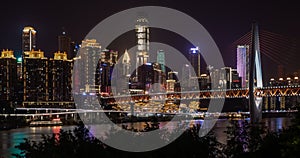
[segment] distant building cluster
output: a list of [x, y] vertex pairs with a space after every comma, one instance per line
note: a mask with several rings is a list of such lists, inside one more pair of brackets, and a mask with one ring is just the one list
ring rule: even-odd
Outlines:
[[[190, 49], [189, 56], [190, 64], [183, 65], [182, 72], [173, 71], [165, 66], [165, 54], [164, 50], [157, 50], [156, 57], [157, 61], [153, 63], [149, 63], [149, 34], [148, 20], [142, 17], [137, 19], [135, 28], [137, 41], [136, 64], [133, 68], [131, 64], [132, 58], [126, 49], [118, 64], [118, 52], [101, 48], [101, 45], [94, 39], [87, 39], [83, 40], [80, 46], [74, 44], [65, 32], [58, 36], [58, 51], [54, 53], [52, 58], [45, 57], [43, 51], [37, 50], [36, 41], [36, 37], [37, 31], [32, 27], [24, 27], [22, 35], [22, 57], [16, 59], [12, 50], [3, 50], [0, 59], [1, 66], [0, 83], [0, 93], [1, 103], [13, 107], [17, 106], [28, 107], [74, 107], [74, 102], [73, 94], [78, 95], [102, 95], [143, 94], [163, 92], [171, 92], [201, 90], [208, 90], [213, 88], [211, 82], [216, 77], [221, 79], [217, 81], [213, 81], [218, 84], [214, 87], [220, 89], [237, 88], [241, 87], [241, 79], [236, 70], [228, 67], [218, 69], [208, 66], [208, 73], [200, 73], [201, 55], [198, 47]], [[118, 71], [113, 74], [113, 70]], [[178, 73], [182, 73], [180, 78]], [[118, 79], [123, 79], [120, 83]]]
[[[273, 96], [275, 97], [268, 97], [264, 98], [264, 107], [262, 107], [266, 110], [274, 110], [272, 111], [279, 110], [285, 110], [289, 108], [294, 108], [293, 106], [297, 105], [298, 101], [299, 103], [299, 98], [297, 97], [292, 97], [286, 96], [288, 97]], [[270, 79], [267, 86], [270, 87], [277, 88], [283, 86], [296, 86], [300, 85], [300, 81], [298, 76], [293, 76], [291, 77], [287, 77], [285, 78], [281, 77], [277, 79], [273, 78]], [[295, 75], [297, 75], [296, 73]]]
[[296, 86], [300, 85], [300, 81], [298, 76], [296, 76], [292, 75], [294, 76], [283, 78], [284, 77], [277, 78], [279, 79], [271, 78], [269, 81], [268, 86]]
[[[132, 66], [131, 63], [134, 59], [126, 49], [121, 59], [118, 52], [101, 47], [100, 43], [94, 39], [84, 39], [80, 45], [76, 45], [65, 32], [58, 36], [58, 51], [54, 53], [52, 58], [48, 58], [44, 56], [44, 52], [36, 49], [36, 30], [32, 27], [24, 27], [22, 37], [22, 58], [16, 58], [13, 51], [9, 50], [3, 50], [0, 59], [0, 101], [1, 105], [6, 105], [10, 107], [20, 106], [25, 107], [62, 107], [66, 108], [74, 106], [74, 100], [73, 95], [94, 96], [103, 96], [118, 95], [160, 93], [221, 89], [226, 89], [249, 88], [249, 45], [237, 45], [237, 68], [226, 67], [222, 68], [215, 68], [211, 65], [207, 65], [206, 72], [201, 72], [201, 55], [200, 48], [196, 47], [190, 49], [188, 54], [190, 63], [183, 64], [181, 72], [172, 71], [166, 65], [166, 55], [164, 50], [156, 50], [156, 62], [149, 63], [149, 33], [148, 20], [142, 17], [137, 19], [135, 29], [137, 41], [137, 51], [135, 57], [136, 65]], [[299, 85], [298, 75], [284, 78], [271, 79], [268, 86], [293, 85]], [[98, 100], [84, 100], [91, 104]], [[283, 73], [283, 68], [280, 66], [278, 72]]]

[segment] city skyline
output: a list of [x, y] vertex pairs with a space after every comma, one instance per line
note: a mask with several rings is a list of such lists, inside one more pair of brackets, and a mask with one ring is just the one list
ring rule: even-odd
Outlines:
[[[13, 5], [8, 1], [2, 11], [10, 7], [16, 8], [15, 12], [7, 14], [3, 13], [2, 15], [6, 23], [0, 26], [2, 31], [2, 39], [0, 39], [0, 49], [12, 49], [16, 53], [21, 53], [21, 32], [24, 26], [30, 25], [37, 30], [37, 49], [41, 49], [45, 52], [45, 56], [50, 57], [58, 50], [58, 37], [64, 31], [75, 43], [80, 43], [88, 32], [91, 29], [99, 22], [105, 18], [117, 12], [133, 7], [147, 5], [152, 5], [163, 6], [173, 8], [183, 12], [193, 17], [206, 28], [216, 42], [223, 56], [226, 67], [227, 66], [236, 68], [236, 45], [229, 47], [238, 39], [250, 31], [251, 23], [255, 20], [259, 22], [260, 29], [267, 30], [278, 34], [290, 39], [299, 39], [299, 34], [297, 30], [299, 22], [295, 21], [297, 7], [290, 4], [283, 4], [269, 1], [245, 3], [232, 1], [228, 2], [219, 2], [220, 6], [212, 2], [203, 2], [201, 6], [194, 5], [192, 1], [188, 3], [174, 0], [167, 0], [162, 2], [148, 1], [141, 1], [137, 2], [133, 1], [114, 3], [116, 1], [108, 2], [89, 2], [96, 5], [89, 8], [83, 7], [88, 4], [79, 5], [66, 1], [60, 3], [54, 2], [42, 4], [34, 1], [30, 5], [22, 2]], [[181, 53], [188, 55], [188, 50], [192, 47], [188, 42], [173, 34], [154, 28], [150, 28], [151, 35], [149, 41], [161, 41], [164, 43], [177, 46]], [[133, 27], [133, 30], [124, 34], [113, 42], [108, 48], [122, 52], [137, 44]], [[274, 77], [277, 73], [275, 70], [278, 64], [267, 57], [262, 53], [263, 69], [267, 69], [270, 74], [267, 78]], [[292, 55], [283, 57], [288, 57], [289, 62], [283, 64], [287, 70], [294, 69], [291, 73], [300, 68], [295, 60], [300, 55], [293, 53], [297, 51], [292, 51]], [[114, 6], [113, 8], [105, 7], [103, 9], [92, 9], [101, 6]], [[23, 6], [29, 9], [24, 12], [19, 11]], [[57, 12], [52, 12], [52, 10], [58, 10], [59, 6], [64, 9]], [[151, 55], [155, 55], [157, 50], [150, 50]], [[169, 36], [165, 37], [160, 36], [162, 32]], [[299, 43], [292, 43], [297, 47]], [[263, 65], [275, 65], [273, 67]], [[40, 13], [35, 15], [35, 11]], [[214, 12], [215, 8], [219, 11]], [[218, 13], [224, 12], [223, 15]], [[278, 12], [279, 8], [282, 12]], [[175, 37], [174, 41], [170, 42]]]
[[276, 2], [269, 0], [231, 1], [134, 0], [119, 1], [115, 0], [93, 1], [46, 1], [29, 0], [19, 2], [7, 1], [0, 4], [0, 17], [3, 22], [0, 26], [0, 120], [0, 157], [37, 157], [41, 155], [48, 157], [83, 157], [88, 155], [110, 157], [259, 157], [284, 157], [297, 155], [300, 142], [299, 132], [300, 82], [300, 37], [298, 15], [300, 7], [289, 2]]
[[[36, 35], [37, 31], [33, 27], [29, 26], [25, 26], [23, 30], [22, 38], [22, 49], [24, 49], [24, 45], [26, 47], [33, 47], [23, 52], [24, 56], [29, 56], [25, 53], [29, 53], [31, 51], [36, 50], [41, 51], [41, 49], [33, 49], [36, 48]], [[190, 63], [193, 67], [195, 70], [195, 72], [199, 78], [201, 74], [205, 74], [207, 73], [206, 69], [210, 67], [212, 65], [207, 65], [207, 67], [203, 67], [202, 63], [199, 60], [203, 60], [202, 56], [200, 57], [199, 49], [200, 48], [196, 47], [194, 48], [190, 48], [188, 52], [188, 56]], [[297, 76], [297, 78], [300, 73], [300, 69], [296, 71], [287, 71], [285, 67], [283, 65], [279, 65], [275, 68], [277, 68], [277, 74], [268, 78], [265, 78], [264, 81], [265, 83], [269, 82], [270, 79], [275, 79], [275, 77], [278, 81], [280, 78], [284, 78], [288, 77], [288, 78]], [[66, 52], [64, 53], [70, 54], [68, 51], [62, 50], [62, 37], [65, 38], [69, 38], [68, 42], [64, 41], [66, 46], [66, 43], [71, 49], [71, 43], [70, 37], [67, 36], [65, 32], [62, 32], [62, 35], [58, 35], [58, 51], [54, 52], [53, 51], [52, 57], [53, 55], [54, 57], [56, 52]], [[237, 48], [236, 53], [237, 57], [236, 58], [237, 63], [231, 68], [235, 68], [239, 69], [240, 61], [239, 56], [240, 52], [239, 47], [241, 47], [241, 45], [236, 45]], [[13, 54], [19, 61], [20, 55], [20, 53], [14, 51], [15, 50], [9, 50], [14, 52], [13, 53]], [[28, 30], [33, 30], [33, 41], [30, 33], [27, 35]], [[192, 56], [195, 55], [196, 51], [197, 53], [197, 62], [195, 61], [194, 60]], [[151, 54], [151, 57], [157, 55], [158, 58], [158, 54]], [[239, 76], [243, 78], [245, 72]], [[78, 50], [80, 46], [81, 47], [82, 43], [77, 44], [79, 45]], [[50, 59], [51, 57], [52, 56], [48, 56], [44, 56]], [[73, 59], [73, 57], [69, 58], [69, 55], [68, 55], [68, 59]], [[200, 67], [203, 72], [200, 73]], [[163, 50], [157, 50], [158, 52], [161, 51], [165, 51]], [[102, 51], [106, 51], [105, 47]], [[230, 66], [224, 65], [226, 66], [224, 67], [232, 67]], [[136, 36], [137, 39], [139, 39], [139, 36]], [[88, 40], [94, 40], [92, 39], [85, 39]], [[245, 46], [247, 46], [246, 42], [245, 41]], [[126, 48], [124, 52], [128, 51], [127, 50]], [[73, 53], [76, 53], [75, 49]], [[147, 55], [147, 58], [149, 58], [149, 55]], [[145, 65], [148, 62], [144, 62]], [[133, 57], [134, 52], [131, 56]], [[200, 62], [201, 63], [202, 66], [200, 66]], [[147, 35], [148, 37], [149, 39], [149, 35]], [[149, 45], [145, 47], [149, 47]], [[143, 52], [142, 50], [139, 51]], [[242, 60], [246, 60], [246, 57], [245, 59]], [[81, 41], [84, 42], [84, 40]], [[73, 50], [71, 54], [72, 55]], [[139, 41], [138, 44], [139, 46]], [[4, 48], [3, 51], [5, 50]], [[156, 50], [151, 50], [154, 51]], [[138, 62], [138, 57], [137, 60]], [[205, 71], [202, 70], [204, 69]]]

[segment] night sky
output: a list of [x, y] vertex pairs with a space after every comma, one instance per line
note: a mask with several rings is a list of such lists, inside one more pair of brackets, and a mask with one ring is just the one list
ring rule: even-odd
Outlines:
[[[142, 0], [138, 0], [80, 1], [81, 2], [63, 0], [57, 1], [34, 1], [28, 0], [26, 1], [2, 1], [0, 7], [0, 17], [1, 21], [0, 30], [0, 48], [4, 49], [8, 48], [13, 50], [17, 53], [21, 51], [21, 35], [23, 27], [27, 25], [33, 26], [37, 31], [37, 47], [46, 52], [47, 56], [52, 57], [52, 53], [57, 50], [57, 36], [65, 29], [74, 42], [79, 43], [92, 28], [105, 18], [120, 11], [134, 7], [149, 5], [163, 6], [173, 8], [183, 12], [193, 17], [206, 28], [213, 38], [218, 46], [225, 60], [227, 66], [235, 67], [236, 59], [236, 48], [231, 46], [234, 42], [251, 30], [251, 24], [254, 20], [258, 22], [261, 30], [265, 30], [279, 35], [285, 39], [293, 40], [293, 47], [289, 56], [283, 56], [288, 59], [286, 66], [287, 71], [295, 71], [300, 68], [300, 64], [297, 64], [300, 57], [299, 45], [300, 33], [300, 22], [299, 18], [300, 6], [287, 1], [260, 1], [256, 0], [248, 1], [233, 1], [199, 0], [195, 1], [181, 0], [152, 0], [146, 1]], [[263, 54], [263, 66], [268, 72], [267, 78], [274, 75], [277, 68], [277, 63], [268, 59]], [[128, 33], [128, 39], [123, 42], [114, 42], [119, 46], [111, 46], [121, 52], [129, 46], [132, 46], [135, 39], [134, 33]], [[163, 42], [165, 37], [160, 37], [161, 34], [154, 31], [151, 35], [151, 39], [156, 41], [161, 38]], [[182, 44], [181, 51], [189, 46]], [[122, 36], [121, 40], [126, 38]], [[286, 52], [281, 53], [286, 55]]]

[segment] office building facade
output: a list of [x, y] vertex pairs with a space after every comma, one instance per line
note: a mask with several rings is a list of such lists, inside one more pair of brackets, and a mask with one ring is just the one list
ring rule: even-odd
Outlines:
[[[54, 58], [51, 58], [49, 61], [48, 75], [49, 81], [49, 101], [52, 102], [56, 102], [56, 106], [60, 106], [59, 102], [60, 103], [65, 103], [73, 101], [72, 94], [72, 72], [73, 66], [72, 68], [73, 63], [72, 60], [68, 60], [67, 58], [67, 54], [65, 53], [58, 52], [54, 53]], [[67, 104], [62, 104], [65, 105]]]
[[15, 105], [14, 103], [16, 95], [17, 81], [17, 64], [16, 59], [14, 56], [13, 51], [7, 50], [3, 50], [0, 57], [0, 104], [1, 102], [0, 108], [2, 109], [1, 107], [5, 108], [6, 107], [14, 107]]
[[192, 77], [200, 77], [201, 75], [200, 69], [201, 67], [200, 68], [201, 64], [201, 57], [200, 52], [198, 47], [194, 48], [191, 48], [189, 53], [189, 57], [191, 64], [192, 68], [193, 66], [194, 73], [191, 73]]
[[40, 51], [35, 51], [33, 50], [28, 52], [28, 56], [24, 57], [23, 74], [23, 81], [24, 85], [23, 90], [24, 88], [23, 95], [23, 106], [27, 107], [34, 106], [43, 106], [48, 103], [47, 102], [49, 97], [48, 88], [48, 59], [44, 56], [44, 52]]
[[138, 67], [144, 64], [148, 63], [149, 55], [149, 33], [148, 20], [144, 17], [139, 17], [136, 22], [135, 29], [137, 40], [137, 46], [136, 63], [136, 71]]
[[237, 48], [237, 71], [239, 74], [241, 78], [241, 84], [242, 88], [248, 88], [249, 86], [248, 82], [249, 80], [250, 64], [249, 59], [250, 61], [249, 54], [249, 45], [238, 45]]
[[72, 56], [71, 52], [72, 54], [71, 47], [71, 38], [68, 36], [67, 36], [66, 32], [62, 32], [62, 34], [58, 36], [58, 51], [62, 52], [66, 52], [66, 53], [70, 60], [71, 59], [72, 59], [73, 54]]

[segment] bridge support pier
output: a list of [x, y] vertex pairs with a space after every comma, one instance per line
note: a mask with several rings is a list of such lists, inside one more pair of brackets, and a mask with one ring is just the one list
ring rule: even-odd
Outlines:
[[251, 105], [250, 110], [250, 114], [251, 122], [254, 124], [260, 123], [260, 122], [262, 119], [262, 108], [263, 98], [261, 97], [255, 97], [254, 105]]
[[280, 97], [279, 101], [280, 99], [280, 110], [285, 110], [285, 97], [283, 96], [281, 97]]

